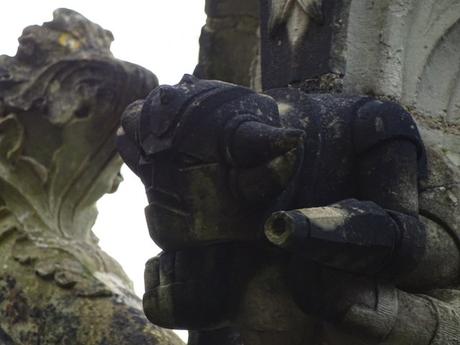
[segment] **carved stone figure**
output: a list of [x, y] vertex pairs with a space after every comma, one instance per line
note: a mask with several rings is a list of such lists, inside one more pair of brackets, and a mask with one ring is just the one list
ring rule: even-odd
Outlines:
[[435, 149], [425, 149], [412, 116], [398, 104], [369, 97], [332, 94], [307, 94], [296, 88], [275, 89], [261, 94], [240, 86], [217, 81], [200, 80], [187, 74], [176, 86], [159, 86], [143, 100], [134, 103], [124, 112], [117, 145], [124, 160], [145, 184], [149, 203], [145, 211], [151, 237], [165, 252], [146, 263], [144, 307], [147, 317], [154, 323], [164, 327], [195, 330], [189, 344], [210, 344], [214, 341], [223, 344], [460, 344], [460, 293], [458, 287], [460, 263], [460, 216], [457, 208], [460, 195], [460, 176], [454, 166]]
[[113, 35], [74, 11], [62, 9], [56, 11], [52, 22], [26, 28], [19, 39], [20, 43], [16, 57], [0, 56], [0, 284], [0, 344], [18, 344], [69, 344], [101, 345], [106, 344], [180, 344], [180, 340], [171, 333], [150, 324], [143, 315], [138, 298], [134, 295], [131, 283], [117, 262], [101, 250], [91, 229], [97, 214], [95, 203], [103, 194], [115, 191], [120, 180], [119, 170], [121, 163], [114, 145], [114, 139], [121, 112], [131, 101], [144, 96], [157, 85], [156, 77], [150, 72], [138, 66], [114, 59], [109, 49]]
[[[232, 103], [217, 91], [223, 84], [213, 84], [215, 91], [192, 96], [184, 84], [194, 84], [188, 76], [177, 87], [190, 95], [189, 101], [177, 111], [166, 100], [161, 110], [139, 103], [127, 113], [124, 125], [127, 138], [119, 140], [125, 157], [144, 179], [150, 199], [147, 214], [152, 235], [166, 250], [159, 258], [150, 260], [146, 267], [146, 293], [143, 305], [152, 321], [198, 330], [191, 333], [190, 344], [348, 344], [460, 344], [458, 267], [459, 227], [459, 83], [460, 12], [458, 0], [307, 1], [301, 0], [261, 0], [260, 52], [248, 49], [235, 55], [219, 55], [207, 44], [206, 35], [217, 35], [211, 30], [203, 31], [201, 61], [211, 60], [216, 66], [232, 66], [227, 69], [198, 68], [195, 74], [205, 79], [219, 79], [248, 85], [245, 73], [250, 73], [251, 85], [265, 90], [290, 85], [300, 88], [265, 92], [276, 101], [281, 121], [274, 127], [305, 130], [304, 150], [317, 153], [302, 161], [300, 171], [316, 172], [319, 182], [306, 179], [306, 188], [297, 180], [292, 205], [276, 205], [277, 196], [287, 195], [294, 173], [284, 188], [278, 187], [295, 159], [276, 150], [279, 135], [257, 138], [263, 132], [250, 127], [245, 134], [222, 135], [224, 112], [250, 113], [264, 101]], [[398, 100], [416, 120], [426, 146], [423, 155], [419, 138], [408, 135], [413, 122], [404, 111], [387, 99]], [[232, 137], [242, 138], [242, 164], [227, 154], [226, 143]], [[349, 154], [350, 144], [345, 135], [347, 126], [355, 129], [349, 136], [353, 147], [374, 141], [375, 146], [355, 157]], [[361, 127], [349, 121], [368, 108], [381, 111], [369, 117], [375, 124]], [[225, 13], [231, 13], [233, 22], [242, 16], [236, 3], [207, 0], [208, 7], [225, 3]], [[371, 98], [309, 94], [303, 92], [366, 94], [385, 100], [380, 104]], [[218, 157], [220, 170], [201, 157], [195, 155], [210, 150]], [[228, 35], [213, 45], [238, 46], [240, 37]], [[306, 191], [317, 191], [318, 200], [296, 204]], [[358, 200], [365, 190], [372, 192], [365, 196], [373, 205], [347, 199], [350, 195]], [[168, 243], [179, 243], [186, 238], [186, 249], [168, 249]], [[395, 234], [413, 234], [417, 240], [395, 240]], [[261, 68], [247, 69], [247, 64], [234, 62], [251, 60]], [[173, 114], [169, 131], [154, 129], [168, 127], [165, 114]], [[332, 150], [315, 151], [314, 141], [326, 146]], [[181, 119], [198, 117], [198, 111], [203, 115], [196, 124]], [[395, 253], [396, 266], [384, 265]], [[338, 197], [339, 184], [349, 191]], [[178, 234], [186, 222], [191, 231]], [[259, 240], [243, 238], [255, 233], [259, 233]], [[181, 94], [166, 88], [160, 94]], [[143, 150], [157, 146], [164, 153]], [[355, 231], [363, 225], [373, 233]], [[382, 141], [379, 128], [390, 136]], [[274, 150], [278, 159], [264, 156]], [[262, 203], [267, 199], [275, 203], [273, 207]], [[248, 0], [245, 4], [253, 7], [257, 2]], [[211, 130], [202, 124], [214, 122]], [[414, 146], [408, 151], [396, 146]], [[181, 162], [202, 167], [184, 167]], [[259, 191], [264, 196], [251, 200]], [[151, 116], [156, 120], [135, 120]], [[399, 122], [397, 114], [408, 120]], [[220, 270], [211, 265], [218, 261]], [[267, 241], [284, 250], [267, 245]], [[196, 82], [206, 89], [204, 81]], [[194, 175], [186, 181], [184, 175]]]

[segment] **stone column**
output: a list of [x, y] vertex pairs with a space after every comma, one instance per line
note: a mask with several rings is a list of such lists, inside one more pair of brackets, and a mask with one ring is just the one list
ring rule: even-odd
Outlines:
[[259, 5], [257, 0], [206, 0], [206, 10], [208, 16], [206, 24], [202, 30], [200, 41], [201, 46], [198, 65], [194, 74], [198, 77], [204, 79], [213, 79], [225, 81], [247, 86], [257, 87], [258, 81], [253, 79], [259, 67], [257, 58], [259, 51]]

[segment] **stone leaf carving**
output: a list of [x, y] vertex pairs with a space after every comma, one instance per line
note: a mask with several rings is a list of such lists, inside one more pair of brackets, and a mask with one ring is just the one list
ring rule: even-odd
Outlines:
[[0, 339], [7, 344], [132, 344], [133, 340], [140, 344], [180, 344], [177, 337], [148, 323], [141, 310], [139, 299], [134, 295], [131, 282], [117, 262], [101, 250], [91, 229], [97, 215], [95, 203], [105, 193], [115, 191], [121, 179], [119, 172], [121, 162], [114, 145], [114, 139], [120, 116], [126, 105], [138, 98], [144, 97], [157, 83], [156, 77], [150, 72], [138, 66], [115, 59], [109, 50], [113, 35], [74, 11], [61, 9], [55, 11], [53, 20], [40, 26], [30, 26], [24, 30], [16, 56], [0, 56], [0, 264], [3, 269], [0, 278]]

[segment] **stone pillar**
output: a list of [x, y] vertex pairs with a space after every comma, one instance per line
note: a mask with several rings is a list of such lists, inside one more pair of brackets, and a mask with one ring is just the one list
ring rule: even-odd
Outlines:
[[257, 59], [259, 48], [259, 6], [257, 0], [206, 0], [207, 23], [202, 30], [200, 41], [201, 46], [198, 65], [194, 74], [198, 77], [204, 79], [216, 79], [247, 86], [257, 87], [258, 82], [253, 79], [259, 67]]

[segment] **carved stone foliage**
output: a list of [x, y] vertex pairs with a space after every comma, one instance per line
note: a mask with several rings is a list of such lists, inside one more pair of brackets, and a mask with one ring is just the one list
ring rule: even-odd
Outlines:
[[91, 229], [97, 214], [95, 203], [103, 194], [115, 191], [120, 180], [119, 169], [121, 163], [114, 146], [114, 138], [121, 112], [130, 102], [147, 94], [157, 83], [156, 77], [150, 72], [138, 66], [115, 59], [109, 51], [112, 34], [72, 10], [60, 9], [55, 11], [53, 20], [40, 26], [30, 26], [23, 31], [16, 57], [0, 56], [0, 267], [0, 338], [4, 344], [133, 344], [180, 344], [179, 340], [173, 335], [149, 324], [142, 314], [139, 301], [134, 295], [130, 281], [117, 262], [101, 250]]

